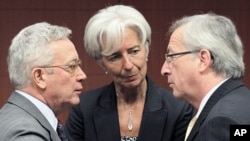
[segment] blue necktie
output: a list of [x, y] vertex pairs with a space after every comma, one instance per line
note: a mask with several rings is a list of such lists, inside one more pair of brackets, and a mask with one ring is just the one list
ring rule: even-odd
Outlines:
[[58, 121], [57, 130], [58, 135], [61, 140], [62, 141], [68, 141], [68, 140], [64, 131], [63, 125]]

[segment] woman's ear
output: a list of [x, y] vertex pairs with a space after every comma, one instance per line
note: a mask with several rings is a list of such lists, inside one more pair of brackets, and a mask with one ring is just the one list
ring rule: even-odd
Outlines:
[[47, 85], [46, 84], [46, 79], [47, 75], [44, 70], [43, 68], [36, 68], [32, 70], [32, 78], [35, 84], [42, 89], [45, 89]]
[[149, 46], [147, 49], [146, 47], [146, 57], [148, 60], [149, 52], [149, 48], [150, 50]]
[[98, 65], [104, 70], [105, 74], [108, 74], [108, 72], [104, 63], [102, 62], [104, 61], [98, 61]]

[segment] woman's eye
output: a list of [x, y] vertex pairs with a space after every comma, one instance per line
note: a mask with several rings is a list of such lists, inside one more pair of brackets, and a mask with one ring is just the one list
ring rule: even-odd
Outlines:
[[140, 51], [137, 49], [133, 49], [135, 50], [131, 50], [129, 53], [134, 55], [138, 53]]
[[116, 61], [119, 57], [119, 55], [112, 55], [108, 57], [108, 60], [112, 61]]

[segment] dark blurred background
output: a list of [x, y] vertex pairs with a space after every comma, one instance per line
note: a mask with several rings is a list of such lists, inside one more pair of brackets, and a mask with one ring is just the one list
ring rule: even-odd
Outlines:
[[[13, 90], [10, 83], [8, 76], [6, 59], [9, 46], [13, 37], [24, 27], [37, 22], [47, 21], [52, 24], [64, 25], [72, 29], [73, 32], [72, 39], [83, 62], [83, 69], [86, 73], [88, 77], [84, 84], [85, 90], [88, 90], [99, 87], [111, 81], [110, 77], [105, 75], [104, 71], [96, 64], [96, 62], [87, 55], [84, 50], [83, 41], [84, 29], [87, 21], [96, 11], [107, 6], [118, 4], [130, 5], [136, 8], [143, 14], [150, 24], [152, 29], [152, 41], [148, 65], [148, 74], [159, 86], [167, 88], [167, 78], [160, 75], [160, 70], [164, 60], [164, 56], [168, 40], [166, 33], [169, 27], [174, 20], [183, 16], [201, 13], [212, 12], [226, 16], [232, 19], [236, 25], [241, 38], [245, 47], [245, 64], [246, 68], [244, 81], [249, 88], [250, 86], [250, 57], [248, 57], [250, 53], [250, 42], [247, 37], [250, 36], [250, 0], [0, 0], [0, 81], [0, 108], [4, 104]], [[68, 112], [67, 111], [59, 117], [63, 122], [66, 120]]]

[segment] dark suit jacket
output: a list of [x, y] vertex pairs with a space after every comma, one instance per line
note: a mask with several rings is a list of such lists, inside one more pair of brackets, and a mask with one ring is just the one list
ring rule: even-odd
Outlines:
[[[114, 84], [112, 83], [108, 85], [103, 87], [96, 90], [90, 91], [82, 94], [80, 98], [80, 104], [70, 110], [69, 117], [66, 123], [66, 131], [70, 140], [73, 141], [119, 141], [121, 140], [119, 127], [119, 123], [118, 119], [116, 97]], [[185, 103], [174, 98], [171, 93], [161, 88], [159, 88], [150, 80], [148, 80], [148, 86], [145, 105], [139, 133], [139, 141], [183, 141], [188, 123], [192, 117], [193, 110], [189, 104]]]
[[229, 79], [218, 88], [212, 95], [209, 99], [201, 113], [194, 126], [187, 140], [188, 141], [230, 141], [230, 125], [235, 124], [246, 124], [250, 125], [250, 91], [243, 84], [240, 80], [236, 79]]
[[0, 141], [10, 141], [14, 140], [23, 141], [60, 141], [60, 140], [57, 134], [47, 120], [37, 108], [36, 106], [27, 99], [21, 95], [15, 92], [13, 92], [10, 97], [7, 103], [1, 108], [0, 113]]

